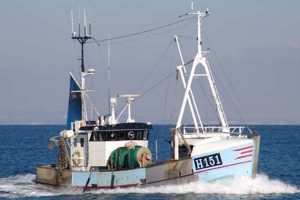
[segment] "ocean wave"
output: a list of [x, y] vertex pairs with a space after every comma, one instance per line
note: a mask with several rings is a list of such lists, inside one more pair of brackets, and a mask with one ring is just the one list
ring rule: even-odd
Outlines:
[[27, 197], [31, 197], [50, 196], [74, 194], [74, 191], [80, 194], [80, 192], [72, 188], [58, 188], [46, 186], [40, 184], [36, 184], [35, 182], [36, 176], [35, 174], [26, 174], [22, 175], [19, 175], [11, 176], [3, 178], [0, 178], [0, 197], [10, 198]]
[[[139, 188], [135, 187], [123, 189], [123, 188], [100, 190], [88, 191], [88, 193], [95, 194], [126, 194], [130, 193], [147, 194], [153, 194], [157, 193], [164, 194], [188, 194], [192, 193], [201, 194], [228, 194], [232, 195], [275, 194], [289, 194], [300, 193], [300, 189], [296, 186], [290, 185], [278, 180], [271, 179], [266, 175], [260, 174], [254, 179], [247, 177], [235, 177], [231, 179], [226, 179], [208, 183], [202, 181], [178, 185], [165, 185], [163, 186]], [[12, 198], [23, 197], [31, 197], [69, 195], [77, 195], [82, 194], [82, 189], [68, 188], [62, 188], [50, 187], [34, 183], [36, 176], [33, 174], [26, 174], [24, 175], [18, 175], [2, 178], [0, 178], [0, 197]]]
[[202, 194], [231, 194], [235, 195], [256, 194], [289, 194], [300, 193], [300, 189], [296, 186], [290, 185], [283, 182], [279, 180], [272, 180], [266, 175], [260, 174], [254, 179], [247, 177], [233, 177], [235, 178], [221, 180], [208, 183], [199, 181], [180, 185], [168, 185], [157, 187], [135, 188], [128, 188], [124, 189], [122, 188], [111, 190], [102, 191], [98, 191], [98, 193], [152, 193], [175, 194], [193, 193]]

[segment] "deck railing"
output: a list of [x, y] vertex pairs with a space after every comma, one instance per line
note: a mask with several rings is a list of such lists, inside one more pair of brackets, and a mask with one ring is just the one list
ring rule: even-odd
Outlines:
[[[213, 133], [211, 134], [222, 133], [235, 134], [239, 135], [243, 133], [246, 128], [247, 127], [241, 126], [232, 126], [228, 127], [214, 126], [206, 126], [202, 128], [199, 128], [198, 130], [191, 126], [184, 126], [183, 125], [182, 130], [183, 135], [187, 135], [200, 134], [206, 134]], [[250, 128], [249, 130], [248, 128], [249, 132], [251, 132]]]

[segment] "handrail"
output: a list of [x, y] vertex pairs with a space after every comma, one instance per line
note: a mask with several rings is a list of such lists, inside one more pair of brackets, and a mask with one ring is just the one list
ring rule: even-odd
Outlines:
[[[182, 130], [183, 135], [203, 134], [216, 133], [221, 133], [238, 134], [242, 134], [244, 130], [247, 127], [243, 126], [231, 126], [227, 127], [217, 126], [204, 126], [203, 128], [195, 129], [195, 127], [191, 126], [183, 126], [182, 128], [183, 132]], [[221, 131], [225, 129], [226, 129], [230, 130], [227, 132]], [[198, 134], [197, 132], [198, 130]]]

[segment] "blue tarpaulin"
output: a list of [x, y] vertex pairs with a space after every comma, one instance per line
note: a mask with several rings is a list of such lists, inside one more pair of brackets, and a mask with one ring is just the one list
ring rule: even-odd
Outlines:
[[66, 127], [67, 129], [71, 129], [71, 123], [77, 120], [82, 120], [82, 100], [81, 96], [80, 87], [76, 81], [75, 81], [74, 77], [70, 74], [70, 89], [69, 96], [68, 111]]

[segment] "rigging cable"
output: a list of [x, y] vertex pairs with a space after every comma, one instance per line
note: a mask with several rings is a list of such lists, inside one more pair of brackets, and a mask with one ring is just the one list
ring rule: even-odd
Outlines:
[[[170, 121], [175, 121], [175, 116], [177, 112], [177, 111], [176, 107], [177, 109], [178, 99], [178, 89], [179, 91], [178, 86], [179, 88], [178, 83], [178, 78], [176, 77], [174, 93], [174, 95], [173, 99], [176, 99], [173, 102], [172, 108], [171, 111]], [[177, 69], [176, 72], [177, 73], [178, 73]], [[173, 113], [172, 111], [173, 109]]]
[[[156, 27], [146, 30], [129, 34], [123, 35], [105, 39], [99, 40], [97, 40], [94, 38], [91, 38], [94, 40], [86, 43], [95, 43], [100, 47], [100, 43], [115, 40], [117, 40], [134, 36], [140, 35], [158, 30], [163, 29], [167, 27], [174, 26], [172, 25], [178, 24], [192, 19], [195, 17], [190, 17], [186, 18], [169, 23], [161, 26]], [[165, 78], [158, 83], [153, 86], [140, 95], [136, 100], [145, 95], [153, 89], [165, 81], [173, 75], [176, 71], [174, 71], [174, 72], [165, 77]], [[101, 58], [102, 57], [103, 57], [102, 53], [101, 48], [99, 48]], [[161, 60], [162, 59], [160, 59], [156, 65], [158, 65]], [[186, 23], [182, 26], [185, 26], [189, 23]], [[154, 69], [153, 69], [150, 74], [151, 74]], [[157, 66], [153, 67], [156, 68]], [[164, 57], [164, 56], [165, 55], [161, 56]], [[147, 78], [149, 76], [148, 74]], [[101, 60], [103, 60], [102, 58]], [[104, 68], [105, 70], [105, 67]]]
[[197, 37], [191, 36], [178, 35], [179, 38], [194, 39], [198, 40], [197, 39]]
[[[167, 27], [174, 26], [172, 25], [178, 24], [182, 22], [187, 21], [191, 19], [193, 19], [193, 17], [189, 17], [189, 18], [182, 19], [165, 25], [153, 28], [147, 30], [134, 33], [120, 36], [109, 38], [101, 40], [96, 40], [95, 38], [91, 38], [94, 40], [86, 43], [97, 43], [98, 47], [99, 47], [100, 55], [103, 59], [102, 51], [101, 50], [100, 43], [109, 41], [121, 39], [133, 36], [144, 34], [150, 32], [154, 32], [152, 31], [163, 29]], [[162, 58], [160, 58], [156, 65], [158, 65], [159, 64], [161, 60], [165, 55], [163, 55], [162, 54]], [[191, 22], [188, 22], [179, 27], [187, 26], [186, 25], [190, 23]], [[163, 33], [164, 32], [159, 32], [161, 33], [158, 33], [150, 35], [151, 36], [159, 34], [159, 35]], [[152, 72], [150, 72], [150, 75], [147, 75], [147, 77], [150, 76]], [[146, 93], [150, 92], [147, 89]], [[143, 37], [139, 39], [142, 39], [146, 37]], [[167, 51], [170, 45], [169, 45], [166, 51]], [[155, 69], [158, 66], [154, 66]], [[156, 87], [156, 85], [153, 87], [152, 88]], [[140, 86], [139, 91], [141, 88]], [[163, 53], [165, 54], [167, 52]], [[102, 61], [104, 60], [102, 59], [101, 59]], [[144, 84], [143, 82], [142, 86]], [[117, 43], [112, 43], [115, 44]], [[104, 69], [105, 71], [105, 66]], [[149, 37], [148, 35], [147, 37]], [[171, 45], [171, 42], [170, 43]]]
[[118, 41], [112, 42], [112, 45], [114, 45], [128, 42], [135, 41], [147, 38], [155, 37], [156, 36], [160, 36], [166, 33], [166, 32], [170, 32], [171, 31], [176, 30], [185, 26], [186, 26], [192, 22], [193, 21], [188, 21], [182, 25], [181, 25], [177, 27], [173, 27], [175, 28], [165, 30], [144, 36], [142, 36], [130, 39], [124, 40], [117, 42]]
[[[140, 99], [140, 98], [144, 96], [152, 90], [167, 80], [173, 75], [177, 72], [175, 71], [172, 72], [165, 77], [157, 83], [150, 88], [148, 89], [139, 96], [133, 100], [136, 101]], [[123, 109], [125, 108], [123, 107], [126, 106], [126, 102], [124, 106], [122, 106], [122, 108], [118, 109], [117, 108], [117, 112], [118, 112]]]
[[156, 68], [160, 65], [159, 64], [165, 56], [168, 51], [170, 47], [173, 43], [172, 40], [171, 40], [168, 45], [166, 49], [159, 58], [157, 62], [155, 64], [151, 69], [151, 70], [144, 79], [144, 80], [138, 89], [139, 92], [143, 87], [145, 83], [146, 83], [148, 79]]
[[[222, 95], [229, 100], [228, 101], [230, 104], [232, 108], [239, 116], [243, 123], [246, 123], [246, 121], [242, 114], [238, 108], [235, 104], [230, 96], [227, 92], [225, 88], [224, 88], [222, 84], [219, 84], [222, 89], [221, 91], [221, 95]], [[233, 91], [234, 95], [235, 95], [239, 102], [241, 102], [241, 101], [231, 81], [230, 80], [228, 75], [225, 69], [223, 64], [217, 55], [215, 51], [212, 51], [214, 55], [216, 58], [216, 60], [221, 68], [222, 71], [225, 76], [226, 79], [230, 86]], [[210, 41], [207, 36], [206, 37], [206, 39], [209, 45], [213, 47]], [[218, 76], [215, 74], [216, 81], [220, 83]], [[207, 35], [205, 32], [204, 31], [204, 35]]]
[[[216, 58], [217, 61], [220, 66], [223, 73], [224, 73], [225, 77], [227, 80], [234, 93], [234, 94], [240, 103], [240, 99], [239, 96], [238, 96], [236, 91], [227, 73], [223, 64], [217, 55], [216, 51], [215, 50], [213, 51], [212, 52]], [[207, 35], [205, 31], [204, 30], [204, 34], [207, 41], [210, 46], [214, 49], [215, 49], [210, 41], [206, 35]]]
[[193, 17], [189, 17], [184, 19], [183, 19], [160, 26], [156, 27], [146, 30], [142, 31], [129, 34], [127, 34], [119, 36], [113, 37], [109, 39], [110, 38], [99, 40], [97, 40], [89, 42], [90, 43], [96, 42], [100, 43], [108, 41], [116, 40], [125, 38], [134, 36], [144, 34], [150, 32], [152, 32], [158, 30], [163, 29], [167, 27], [172, 26], [179, 23], [195, 18]]
[[[210, 106], [207, 108], [210, 108], [215, 114], [219, 122], [220, 120], [217, 109], [216, 109], [215, 105], [213, 105], [212, 101], [208, 98], [213, 96], [209, 95], [208, 94], [203, 87], [203, 86], [198, 78], [197, 81], [199, 85], [202, 92], [203, 93], [206, 100]], [[207, 110], [205, 110], [206, 112], [206, 116], [207, 114]], [[206, 117], [208, 117], [207, 115]]]
[[[213, 112], [214, 112], [219, 121], [220, 121], [217, 110], [216, 110], [214, 105], [213, 104], [209, 99], [209, 96], [205, 90], [199, 79], [196, 79], [200, 87], [201, 92], [202, 90], [203, 95], [208, 103], [210, 105], [206, 107], [210, 108]], [[194, 37], [185, 36], [181, 36], [181, 35], [178, 37], [183, 38], [181, 37], [185, 38], [192, 39], [198, 39]], [[186, 66], [194, 62], [194, 59], [193, 59], [189, 61], [184, 64], [184, 66]]]
[[173, 75], [177, 72], [175, 71], [173, 71], [173, 72], [169, 74], [164, 78], [150, 88], [148, 89], [144, 92], [138, 97], [134, 100], [137, 100], [144, 96], [151, 91], [151, 90], [155, 88], [167, 80]]
[[[165, 117], [166, 109], [168, 101], [168, 97], [170, 86], [170, 80], [172, 79], [168, 79], [167, 88], [165, 96], [165, 99], [163, 108], [162, 119], [162, 123], [165, 119], [166, 121]], [[174, 66], [175, 50], [174, 45], [173, 48], [172, 57], [171, 59], [169, 71], [172, 72], [172, 67]], [[174, 44], [173, 41], [172, 44]]]

